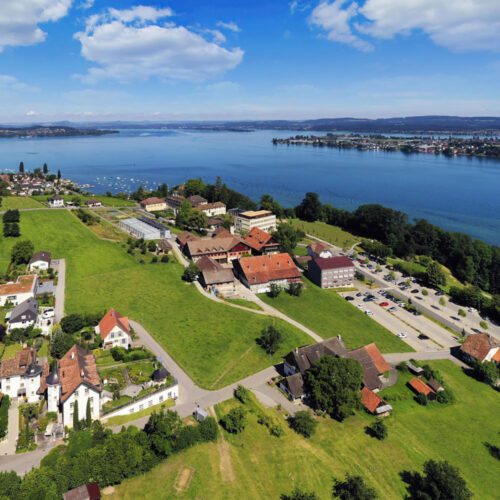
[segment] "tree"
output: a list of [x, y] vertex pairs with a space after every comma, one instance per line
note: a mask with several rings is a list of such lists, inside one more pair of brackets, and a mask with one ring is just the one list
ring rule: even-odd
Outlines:
[[419, 393], [416, 398], [417, 403], [423, 406], [427, 406], [429, 401], [427, 396], [423, 393]]
[[57, 179], [60, 180], [61, 178], [61, 172], [59, 168], [57, 174]]
[[11, 252], [11, 259], [13, 263], [18, 264], [27, 264], [31, 258], [34, 252], [34, 246], [32, 242], [28, 240], [23, 240], [18, 242], [12, 247]]
[[444, 307], [445, 305], [446, 307], [446, 300], [442, 295], [439, 300], [439, 304]]
[[91, 427], [92, 421], [91, 408], [90, 399], [87, 399], [86, 414], [86, 425], [87, 429], [90, 429]]
[[73, 429], [74, 431], [78, 431], [80, 426], [79, 417], [78, 400], [75, 400], [73, 411]]
[[25, 169], [24, 167], [24, 163], [21, 161], [19, 165], [19, 171], [20, 173], [24, 173]]
[[303, 200], [300, 205], [295, 208], [295, 212], [297, 216], [301, 219], [312, 222], [315, 221], [320, 220], [322, 216], [322, 206], [319, 200], [319, 195], [312, 192], [308, 192]]
[[271, 195], [267, 194], [261, 195], [260, 204], [260, 209], [271, 211], [278, 219], [282, 219], [284, 216], [284, 210], [281, 204], [273, 199]]
[[80, 314], [75, 313], [64, 317], [61, 321], [61, 325], [62, 329], [65, 333], [72, 334], [80, 330], [85, 326], [85, 322], [83, 318]]
[[441, 266], [438, 262], [432, 261], [428, 266], [425, 272], [425, 280], [428, 285], [434, 288], [438, 288], [446, 285], [446, 275]]
[[283, 337], [280, 331], [272, 325], [271, 325], [261, 331], [261, 335], [258, 339], [259, 345], [269, 354], [274, 354], [279, 348], [279, 347], [283, 342]]
[[475, 377], [479, 380], [491, 385], [494, 385], [500, 376], [500, 369], [497, 364], [493, 361], [483, 361], [485, 362], [478, 361], [473, 362], [473, 372]]
[[342, 500], [374, 500], [378, 498], [375, 490], [367, 485], [361, 476], [346, 474], [345, 480], [334, 479], [333, 491], [332, 492], [332, 497]]
[[218, 428], [216, 420], [212, 417], [207, 417], [204, 421], [199, 424], [199, 428], [200, 434], [203, 440], [208, 442], [209, 441], [216, 441], [218, 433]]
[[281, 246], [283, 251], [293, 256], [294, 254], [295, 248], [300, 240], [305, 236], [304, 232], [295, 228], [291, 223], [280, 223], [277, 230], [273, 233], [273, 237], [279, 242]]
[[313, 492], [307, 492], [297, 487], [289, 494], [283, 494], [280, 496], [280, 500], [318, 500], [318, 496]]
[[223, 227], [229, 231], [231, 228], [233, 222], [231, 218], [227, 215], [224, 215], [224, 217], [222, 221], [222, 227]]
[[250, 402], [251, 400], [250, 390], [246, 388], [242, 385], [240, 383], [234, 391], [234, 395], [241, 403], [246, 404]]
[[298, 411], [293, 415], [289, 417], [288, 421], [291, 428], [297, 433], [302, 435], [307, 438], [311, 437], [314, 433], [318, 424], [319, 423], [315, 420], [310, 411]]
[[303, 287], [303, 284], [300, 282], [293, 282], [289, 284], [288, 289], [288, 293], [293, 296], [297, 296], [297, 297], [301, 295]]
[[5, 499], [14, 499], [19, 498], [19, 492], [21, 484], [21, 476], [20, 478], [15, 471], [11, 471], [9, 472], [0, 472], [0, 498]]
[[189, 217], [192, 210], [193, 212], [193, 208], [189, 202], [183, 201], [180, 206], [177, 212], [176, 219], [176, 227], [181, 228], [179, 229], [184, 229], [185, 226], [189, 224]]
[[184, 270], [182, 278], [183, 280], [191, 282], [195, 280], [196, 279], [200, 272], [200, 268], [194, 262], [190, 262], [187, 268]]
[[57, 326], [54, 333], [53, 333], [50, 345], [50, 353], [54, 358], [61, 359], [72, 346], [74, 343], [72, 336], [65, 334], [59, 326]]
[[360, 391], [363, 379], [361, 364], [357, 360], [350, 358], [337, 358], [333, 356], [323, 356], [320, 360], [313, 364], [310, 369], [305, 372], [305, 381], [306, 393], [310, 394], [312, 405], [317, 408], [327, 412], [334, 418], [341, 421], [361, 407], [360, 398]]
[[76, 206], [81, 206], [81, 204], [82, 200], [80, 196], [79, 196], [76, 195], [71, 198], [71, 202]]
[[408, 484], [407, 488], [408, 494], [406, 498], [410, 500], [468, 500], [472, 498], [472, 493], [467, 487], [465, 480], [461, 477], [459, 469], [453, 466], [446, 461], [439, 461], [429, 460], [424, 463], [424, 469], [423, 474], [416, 472], [404, 472], [401, 474], [404, 481]]
[[382, 440], [386, 438], [388, 433], [387, 428], [385, 424], [382, 420], [377, 420], [377, 421], [367, 428], [370, 434], [380, 440]]
[[43, 166], [43, 173], [45, 176], [48, 172], [48, 167], [46, 163], [44, 163]]
[[207, 215], [203, 212], [196, 209], [190, 210], [187, 220], [189, 226], [198, 230], [199, 231], [202, 229], [207, 227], [208, 223], [208, 219]]
[[147, 247], [149, 252], [155, 252], [156, 250], [156, 243], [152, 240], [148, 242]]
[[466, 312], [462, 309], [460, 308], [458, 311], [458, 315], [462, 317], [466, 317]]
[[276, 283], [272, 283], [268, 292], [267, 293], [268, 296], [272, 298], [274, 298], [278, 297], [282, 290], [282, 288], [278, 285]]
[[243, 431], [245, 427], [247, 422], [246, 415], [246, 411], [240, 406], [233, 408], [223, 417], [222, 416], [221, 423], [226, 430], [231, 433], [237, 434]]

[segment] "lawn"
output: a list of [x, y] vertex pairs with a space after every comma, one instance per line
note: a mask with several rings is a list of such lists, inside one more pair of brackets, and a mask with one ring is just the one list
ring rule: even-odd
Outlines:
[[[0, 359], [5, 359], [14, 358], [16, 352], [22, 350], [22, 346], [18, 343], [14, 343], [9, 345], [5, 346], [5, 350], [3, 355]], [[0, 353], [4, 350], [3, 348], [3, 344], [0, 344]]]
[[138, 362], [133, 362], [126, 365], [127, 370], [132, 383], [139, 385], [146, 382], [151, 381], [151, 377], [154, 371], [155, 367], [154, 363], [151, 361], [140, 361]]
[[[132, 414], [115, 416], [110, 418], [104, 422], [104, 426], [120, 426], [130, 422], [149, 415], [158, 410], [162, 407], [166, 409], [173, 407], [176, 403], [171, 399], [169, 399], [159, 405], [155, 405], [139, 411]], [[141, 499], [141, 496], [136, 497]]]
[[14, 209], [37, 208], [41, 208], [42, 206], [34, 197], [30, 197], [6, 196], [2, 198], [2, 202], [0, 208], [0, 212], [8, 209]]
[[[340, 424], [328, 418], [320, 418], [316, 434], [308, 441], [289, 429], [277, 410], [271, 410], [286, 430], [285, 436], [278, 438], [271, 436], [266, 428], [258, 424], [256, 414], [248, 413], [248, 426], [241, 435], [232, 436], [223, 431], [224, 439], [229, 443], [230, 467], [227, 460], [222, 461], [216, 443], [202, 444], [170, 457], [150, 472], [140, 477], [124, 481], [110, 498], [123, 499], [141, 498], [145, 500], [160, 498], [222, 499], [227, 498], [263, 499], [278, 499], [282, 493], [288, 493], [297, 485], [316, 492], [321, 500], [331, 499], [332, 477], [341, 477], [347, 472], [359, 474], [378, 491], [380, 499], [402, 499], [406, 488], [399, 475], [402, 470], [421, 470], [423, 462], [428, 459], [446, 460], [459, 468], [469, 487], [475, 494], [474, 499], [489, 500], [498, 499], [498, 488], [495, 470], [498, 470], [498, 461], [489, 454], [484, 442], [500, 445], [500, 420], [491, 417], [500, 412], [500, 399], [493, 389], [466, 376], [459, 367], [449, 361], [433, 361], [430, 366], [441, 371], [445, 382], [455, 393], [458, 402], [447, 407], [436, 403], [423, 408], [414, 402], [411, 393], [408, 401], [394, 402], [394, 415], [385, 421], [388, 427], [388, 437], [382, 442], [368, 436], [363, 428], [375, 419], [361, 412]], [[181, 467], [191, 467], [195, 469], [190, 487], [186, 492], [176, 495], [174, 484]], [[224, 480], [221, 471], [221, 462], [225, 465], [225, 478], [228, 468], [233, 469], [234, 480]], [[229, 407], [238, 404], [233, 399], [217, 407], [219, 413], [225, 413]], [[403, 385], [402, 390], [409, 392]]]
[[264, 294], [258, 295], [262, 300], [304, 325], [308, 327], [319, 335], [326, 339], [340, 334], [347, 348], [352, 349], [374, 342], [382, 353], [397, 352], [410, 352], [414, 350], [378, 323], [350, 304], [333, 290], [321, 289], [305, 278], [303, 278], [304, 288], [300, 297], [294, 297], [283, 291], [277, 298], [271, 298]]
[[244, 299], [229, 298], [225, 300], [229, 301], [228, 302], [248, 308], [262, 311], [262, 310], [261, 306], [260, 306], [254, 302]]
[[[217, 303], [201, 295], [193, 284], [186, 284], [180, 279], [184, 268], [175, 262], [164, 264], [141, 264], [116, 242], [101, 240], [77, 219], [65, 210], [26, 211], [21, 218], [21, 239], [30, 238], [36, 249], [51, 251], [53, 259], [66, 258], [67, 271], [65, 309], [67, 313], [99, 312], [112, 307], [142, 324], [197, 383], [206, 388], [216, 389], [236, 381], [271, 365], [296, 346], [310, 343], [311, 339], [306, 334], [283, 321]], [[255, 342], [263, 328], [274, 323], [283, 331], [285, 339], [281, 349], [270, 358]], [[10, 259], [10, 250], [17, 239], [4, 239], [0, 249], [0, 271], [4, 272]]]
[[[104, 195], [95, 195], [85, 196], [77, 194], [75, 195], [61, 195], [65, 201], [71, 201], [76, 196], [80, 197], [83, 207], [85, 201], [89, 199], [97, 199], [102, 202], [103, 206], [112, 207], [123, 207], [136, 206], [137, 202], [130, 200], [125, 200], [118, 198], [112, 197], [108, 197]], [[33, 199], [41, 202], [46, 203], [48, 198], [50, 198], [50, 195], [40, 195], [32, 197]]]
[[347, 232], [336, 226], [329, 225], [323, 222], [308, 222], [297, 219], [291, 219], [289, 220], [296, 228], [300, 229], [306, 233], [331, 243], [341, 248], [352, 246], [352, 245], [361, 239]]

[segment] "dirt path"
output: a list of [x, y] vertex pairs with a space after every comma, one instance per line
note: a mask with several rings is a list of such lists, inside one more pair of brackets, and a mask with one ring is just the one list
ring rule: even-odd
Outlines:
[[222, 378], [238, 363], [245, 357], [247, 356], [250, 351], [255, 347], [252, 345], [236, 360], [222, 373], [210, 387], [210, 389], [213, 389]]
[[[229, 446], [229, 444], [225, 441], [224, 436], [222, 430], [221, 430], [217, 445], [220, 458], [220, 467], [222, 479], [225, 482], [233, 482], [235, 478]], [[216, 414], [212, 405], [209, 410], [213, 417], [216, 418]]]

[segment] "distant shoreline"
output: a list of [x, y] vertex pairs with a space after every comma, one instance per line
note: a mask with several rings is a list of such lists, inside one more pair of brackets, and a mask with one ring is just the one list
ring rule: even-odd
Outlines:
[[119, 130], [109, 130], [90, 128], [84, 129], [86, 128], [63, 127], [53, 126], [48, 127], [42, 126], [34, 126], [32, 127], [14, 127], [10, 128], [6, 127], [0, 128], [0, 139], [18, 138], [30, 138], [65, 137], [98, 136], [114, 134], [118, 134]]

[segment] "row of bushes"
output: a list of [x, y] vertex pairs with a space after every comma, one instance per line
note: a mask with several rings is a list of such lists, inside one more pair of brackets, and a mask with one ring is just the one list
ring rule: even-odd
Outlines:
[[0, 438], [4, 438], [7, 433], [8, 425], [8, 412], [10, 405], [10, 399], [8, 395], [3, 395], [0, 405]]
[[110, 351], [112, 356], [115, 361], [119, 361], [128, 362], [149, 359], [155, 356], [149, 351], [145, 349], [133, 349], [129, 351], [122, 347], [117, 347], [113, 347]]

